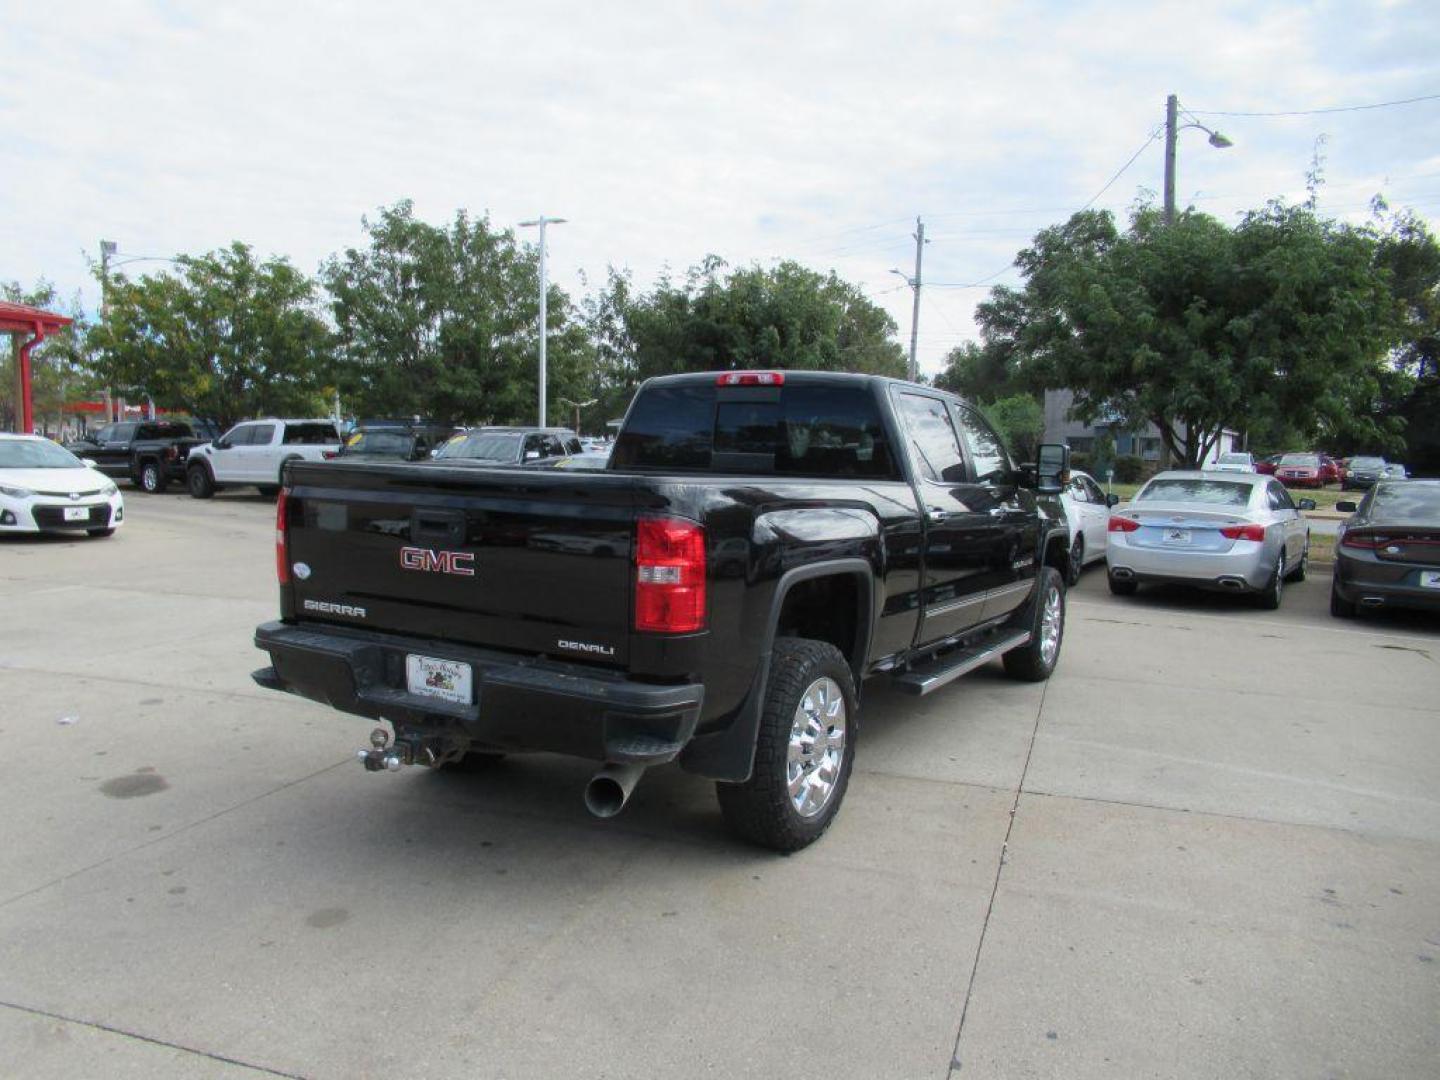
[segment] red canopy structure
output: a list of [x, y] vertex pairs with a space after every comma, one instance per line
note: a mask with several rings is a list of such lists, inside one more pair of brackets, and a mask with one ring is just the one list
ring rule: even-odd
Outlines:
[[32, 335], [21, 345], [18, 368], [20, 419], [20, 432], [32, 435], [34, 428], [30, 353], [32, 348], [46, 337], [73, 323], [71, 318], [30, 306], [0, 301], [0, 333]]

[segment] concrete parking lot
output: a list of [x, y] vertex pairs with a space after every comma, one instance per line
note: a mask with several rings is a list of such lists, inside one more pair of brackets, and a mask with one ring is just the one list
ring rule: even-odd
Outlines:
[[0, 1075], [22, 1077], [891, 1077], [1435, 1077], [1440, 1043], [1440, 623], [1415, 616], [1333, 621], [1323, 574], [1289, 590], [1281, 611], [1265, 614], [1233, 598], [1158, 592], [1113, 599], [1093, 568], [1073, 593], [1061, 668], [1047, 685], [1011, 683], [995, 667], [918, 702], [868, 685], [856, 773], [840, 820], [818, 845], [787, 859], [737, 845], [723, 832], [710, 786], [669, 767], [647, 776], [624, 815], [602, 824], [582, 809], [586, 763], [542, 756], [509, 760], [485, 775], [365, 774], [352, 758], [370, 724], [253, 686], [252, 627], [275, 613], [271, 503], [233, 492], [208, 502], [127, 492], [128, 523], [114, 539], [0, 541], [0, 958]]

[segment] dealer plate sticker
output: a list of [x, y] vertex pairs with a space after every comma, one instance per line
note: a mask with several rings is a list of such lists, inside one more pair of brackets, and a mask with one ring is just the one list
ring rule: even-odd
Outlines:
[[448, 701], [469, 704], [472, 700], [472, 670], [469, 664], [460, 662], [411, 654], [406, 657], [408, 691], [414, 694], [438, 698]]
[[90, 512], [88, 507], [65, 507], [63, 510], [63, 520], [68, 521], [88, 521]]
[[1440, 571], [1423, 571], [1421, 574], [1421, 584], [1423, 587], [1440, 589]]
[[1189, 544], [1191, 541], [1191, 530], [1187, 529], [1171, 528], [1167, 528], [1164, 533], [1164, 542], [1172, 544]]

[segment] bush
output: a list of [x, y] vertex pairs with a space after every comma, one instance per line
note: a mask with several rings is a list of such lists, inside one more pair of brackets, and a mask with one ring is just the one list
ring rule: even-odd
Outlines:
[[1114, 459], [1115, 481], [1122, 483], [1130, 484], [1139, 482], [1142, 478], [1145, 468], [1145, 462], [1137, 455], [1120, 455]]
[[1089, 472], [1090, 471], [1091, 455], [1085, 452], [1072, 452], [1070, 460], [1072, 469]]

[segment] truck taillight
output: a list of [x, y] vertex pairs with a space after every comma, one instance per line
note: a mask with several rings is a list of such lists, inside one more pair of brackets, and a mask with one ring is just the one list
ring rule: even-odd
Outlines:
[[1109, 518], [1107, 529], [1110, 532], [1118, 532], [1127, 533], [1137, 531], [1140, 527], [1140, 522], [1123, 516], [1115, 515]]
[[1224, 527], [1219, 530], [1222, 536], [1233, 540], [1237, 539], [1264, 543], [1266, 530], [1264, 525], [1256, 524], [1238, 524]]
[[279, 584], [288, 585], [290, 581], [286, 526], [286, 520], [289, 490], [281, 488], [276, 505], [276, 522], [275, 543], [277, 576]]
[[776, 371], [733, 371], [720, 374], [716, 380], [716, 386], [782, 386], [785, 381], [784, 373]]
[[672, 633], [694, 632], [704, 628], [706, 621], [706, 558], [704, 529], [696, 523], [676, 518], [640, 518], [637, 523], [636, 542], [636, 596], [634, 626], [637, 631]]

